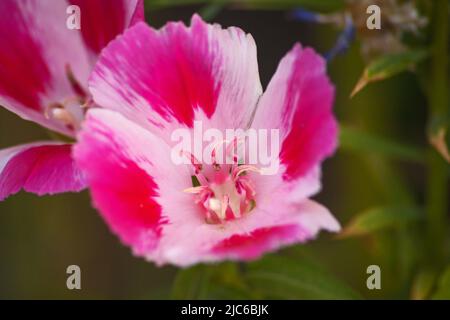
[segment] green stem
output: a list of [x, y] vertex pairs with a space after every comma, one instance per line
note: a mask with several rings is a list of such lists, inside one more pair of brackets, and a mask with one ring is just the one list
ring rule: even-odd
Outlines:
[[[430, 109], [429, 118], [430, 124], [447, 116], [448, 112], [449, 100], [448, 89], [449, 91], [448, 66], [448, 41], [449, 37], [448, 4], [448, 0], [435, 0], [433, 11], [432, 47], [431, 76], [431, 89], [429, 97], [429, 105]], [[444, 257], [444, 246], [447, 230], [447, 214], [448, 210], [447, 193], [447, 177], [448, 165], [438, 153], [430, 146], [428, 153], [428, 176], [426, 198], [426, 207], [428, 219], [428, 237], [431, 255], [434, 261], [438, 263], [442, 262]]]

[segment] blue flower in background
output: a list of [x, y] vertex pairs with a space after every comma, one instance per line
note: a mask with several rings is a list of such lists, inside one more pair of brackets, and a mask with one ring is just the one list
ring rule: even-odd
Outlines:
[[339, 26], [344, 25], [344, 28], [337, 38], [335, 44], [329, 51], [324, 54], [324, 56], [328, 62], [334, 59], [337, 55], [345, 53], [348, 49], [355, 38], [355, 32], [356, 34], [355, 26], [351, 17], [350, 14], [336, 14], [326, 15], [307, 10], [302, 8], [298, 8], [292, 12], [292, 18], [300, 21], [314, 23], [319, 23], [323, 24], [326, 23], [335, 24]]

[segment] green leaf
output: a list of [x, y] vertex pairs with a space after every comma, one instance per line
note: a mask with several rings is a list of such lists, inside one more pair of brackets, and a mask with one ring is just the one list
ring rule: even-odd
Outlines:
[[212, 284], [211, 286], [209, 298], [214, 299], [242, 299], [246, 300], [251, 299], [258, 298], [250, 289], [243, 279], [242, 276], [241, 271], [237, 263], [229, 262], [225, 262], [214, 267], [214, 271], [213, 275], [211, 279]]
[[357, 83], [351, 94], [352, 97], [364, 88], [369, 83], [386, 79], [404, 71], [410, 69], [427, 57], [428, 53], [426, 50], [422, 49], [412, 50], [407, 52], [387, 55], [384, 55], [370, 63], [365, 69], [362, 76]]
[[423, 214], [419, 208], [412, 206], [390, 206], [386, 207], [378, 207], [369, 209], [355, 216], [339, 235], [339, 238], [346, 238], [356, 236], [360, 236], [369, 234], [391, 228], [419, 220], [423, 218]]
[[362, 299], [361, 295], [353, 290], [347, 285], [326, 271], [316, 264], [303, 258], [284, 257], [272, 255], [265, 258], [259, 261], [249, 264], [245, 277], [252, 288], [263, 295], [264, 298], [287, 299]]
[[173, 299], [247, 299], [258, 298], [249, 289], [247, 285], [243, 280], [237, 263], [226, 262], [225, 263], [209, 265], [200, 265], [179, 271], [176, 277], [173, 287], [171, 295]]
[[209, 282], [211, 277], [211, 271], [204, 265], [198, 265], [193, 267], [179, 271], [175, 279], [172, 291], [172, 298], [178, 300], [197, 299], [201, 299], [206, 297], [208, 293], [209, 286]]
[[238, 288], [221, 285], [216, 285], [218, 286], [211, 286], [211, 288], [209, 292], [208, 299], [221, 300], [248, 300], [258, 298], [253, 295], [247, 291]]
[[227, 4], [221, 1], [213, 1], [213, 2], [204, 6], [199, 12], [200, 16], [206, 21], [212, 21], [221, 11], [225, 6]]
[[450, 299], [450, 264], [445, 270], [441, 276], [438, 283], [438, 287], [436, 291], [432, 296], [432, 299], [439, 300], [446, 300]]
[[378, 153], [390, 157], [415, 162], [424, 162], [425, 158], [425, 152], [415, 147], [388, 140], [378, 136], [356, 129], [342, 125], [340, 127], [340, 148], [345, 150], [360, 151], [367, 153]]

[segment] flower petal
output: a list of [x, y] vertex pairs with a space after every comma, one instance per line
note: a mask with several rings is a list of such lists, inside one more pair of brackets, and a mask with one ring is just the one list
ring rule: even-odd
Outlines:
[[18, 193], [21, 189], [40, 195], [82, 190], [85, 186], [84, 180], [82, 175], [73, 162], [71, 155], [71, 145], [52, 142], [40, 142], [13, 147], [8, 149], [0, 150], [0, 201], [13, 194]]
[[322, 160], [333, 153], [337, 144], [337, 124], [332, 112], [332, 107], [334, 96], [334, 89], [326, 74], [326, 65], [324, 59], [309, 48], [302, 49], [297, 43], [292, 50], [282, 59], [275, 74], [270, 82], [266, 91], [260, 100], [252, 127], [257, 128], [279, 128], [282, 141], [280, 159], [285, 168], [283, 179], [288, 180], [294, 180], [305, 175], [315, 167], [319, 165]]
[[[293, 205], [288, 208], [283, 208], [283, 223], [279, 225], [277, 224], [271, 226], [258, 228], [246, 234], [235, 234], [215, 245], [212, 251], [221, 258], [225, 258], [243, 260], [252, 260], [260, 257], [263, 253], [277, 249], [284, 246], [296, 243], [301, 243], [314, 238], [321, 229], [336, 232], [340, 230], [340, 226], [333, 216], [326, 209], [310, 199], [299, 204]], [[272, 213], [268, 211], [266, 215]], [[266, 216], [267, 220], [271, 218]]]
[[143, 255], [154, 250], [158, 244], [163, 226], [168, 223], [160, 203], [160, 197], [162, 193], [171, 194], [176, 193], [183, 194], [182, 190], [190, 184], [190, 175], [172, 166], [169, 147], [159, 138], [115, 112], [101, 109], [92, 109], [88, 114], [74, 150], [74, 156], [79, 166], [85, 174], [90, 188], [94, 204], [108, 224], [112, 231], [117, 234], [124, 244], [131, 246], [135, 254]]
[[307, 173], [293, 181], [287, 181], [283, 178], [285, 169], [281, 165], [277, 173], [272, 175], [253, 175], [252, 180], [255, 185], [255, 191], [258, 195], [258, 203], [261, 203], [265, 206], [270, 204], [270, 202], [276, 200], [276, 195], [283, 199], [286, 202], [291, 203], [299, 203], [318, 193], [321, 188], [321, 171], [319, 166], [316, 166], [307, 172]]
[[258, 258], [263, 254], [295, 243], [301, 243], [314, 238], [321, 229], [337, 232], [340, 228], [338, 223], [327, 209], [310, 200], [306, 200], [300, 203], [289, 205], [282, 205], [277, 201], [278, 206], [264, 209], [256, 209], [247, 216], [223, 225], [215, 225], [207, 224], [203, 221], [199, 222], [186, 216], [184, 222], [171, 219], [171, 223], [164, 227], [164, 235], [160, 242], [159, 251], [149, 253], [146, 258], [161, 265], [168, 263], [180, 266], [187, 266], [201, 262], [219, 261], [224, 259], [239, 260], [250, 260]]
[[142, 23], [131, 28], [121, 37], [111, 42], [102, 53], [98, 63], [90, 79], [90, 86], [95, 102], [104, 107], [118, 111], [145, 127], [153, 128], [154, 132], [160, 132], [161, 128], [181, 124], [192, 126], [194, 120], [211, 119], [213, 127], [222, 128], [233, 128], [247, 125], [261, 91], [257, 65], [256, 47], [252, 37], [237, 28], [221, 29], [220, 25], [210, 25], [203, 22], [199, 16], [193, 15], [190, 28], [181, 23], [169, 23], [159, 31], [153, 29]]
[[309, 236], [309, 234], [303, 230], [300, 226], [293, 224], [291, 225], [275, 226], [256, 229], [247, 234], [236, 234], [221, 241], [213, 247], [212, 251], [216, 256], [233, 258], [239, 260], [252, 260], [258, 258], [266, 251], [276, 249], [282, 246], [297, 242], [304, 242]]
[[81, 24], [81, 31], [83, 39], [88, 48], [93, 51], [96, 55], [112, 40], [119, 34], [120, 34], [129, 26], [143, 20], [144, 16], [143, 0], [69, 0], [71, 4], [79, 6], [82, 15]]

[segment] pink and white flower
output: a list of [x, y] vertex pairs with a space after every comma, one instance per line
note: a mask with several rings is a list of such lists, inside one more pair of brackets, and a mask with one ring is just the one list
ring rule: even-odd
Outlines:
[[[225, 259], [250, 260], [283, 246], [304, 242], [315, 237], [320, 230], [339, 231], [339, 224], [327, 209], [309, 198], [320, 190], [320, 163], [333, 153], [337, 144], [337, 124], [332, 112], [334, 89], [327, 76], [325, 61], [311, 49], [296, 44], [283, 59], [264, 93], [259, 79], [255, 41], [250, 35], [235, 27], [223, 29], [218, 25], [207, 24], [195, 15], [189, 28], [178, 22], [172, 22], [157, 31], [143, 23], [138, 23], [108, 45], [102, 53], [88, 83], [95, 102], [104, 108], [90, 109], [73, 152], [76, 162], [86, 175], [95, 205], [112, 230], [134, 253], [160, 265], [169, 263], [180, 266]], [[205, 127], [223, 130], [231, 128], [279, 129], [281, 142], [280, 169], [276, 175], [260, 175], [257, 167], [242, 163], [226, 165], [198, 163], [193, 158], [192, 165], [175, 165], [171, 160], [171, 132], [179, 127], [192, 128], [194, 121], [201, 121]]]
[[[49, 129], [73, 138], [78, 130], [90, 98], [87, 88], [87, 80], [100, 51], [110, 41], [127, 28], [143, 18], [143, 0], [1, 0], [0, 8], [0, 105], [26, 119], [37, 123]], [[69, 191], [78, 191], [85, 187], [84, 178], [71, 157], [71, 145], [63, 142], [42, 141], [22, 145], [0, 151], [0, 200], [23, 189], [40, 195]], [[69, 17], [65, 10], [71, 5], [78, 5], [81, 10], [81, 30], [71, 30], [67, 28], [66, 21]]]

